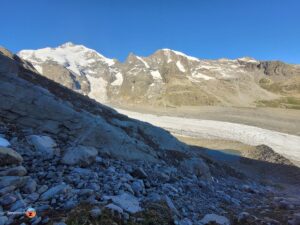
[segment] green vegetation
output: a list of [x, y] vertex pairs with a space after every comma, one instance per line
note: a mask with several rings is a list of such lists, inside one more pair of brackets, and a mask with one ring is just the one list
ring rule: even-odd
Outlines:
[[282, 98], [271, 100], [265, 100], [257, 101], [257, 106], [260, 107], [270, 107], [283, 108], [292, 109], [296, 109], [300, 110], [300, 98], [292, 97], [282, 97]]
[[284, 91], [284, 87], [279, 83], [273, 83], [272, 80], [271, 80], [267, 78], [263, 78], [259, 80], [259, 83], [261, 87], [271, 92], [276, 93], [283, 93]]
[[103, 210], [101, 216], [98, 218], [93, 218], [89, 216], [90, 207], [85, 206], [81, 206], [69, 213], [66, 222], [67, 225], [173, 225], [172, 218], [170, 211], [166, 205], [167, 204], [160, 202], [162, 203], [154, 203], [147, 205], [147, 209], [130, 217], [130, 218], [126, 223], [123, 218], [122, 220], [119, 215], [115, 214], [115, 215], [108, 210], [107, 209]]
[[299, 80], [291, 80], [284, 82], [273, 82], [271, 79], [267, 78], [263, 78], [259, 80], [259, 85], [263, 88], [271, 92], [276, 93], [284, 94], [295, 93], [300, 93], [300, 85]]

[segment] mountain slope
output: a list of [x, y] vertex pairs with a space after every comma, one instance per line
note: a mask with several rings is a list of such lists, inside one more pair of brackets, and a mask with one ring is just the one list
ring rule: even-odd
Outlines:
[[80, 45], [75, 45], [71, 43], [67, 43], [56, 48], [48, 48], [37, 50], [24, 50], [18, 53], [20, 57], [32, 63], [41, 74], [70, 88], [93, 98], [102, 103], [137, 104], [148, 104], [164, 106], [195, 105], [222, 105], [245, 106], [255, 106], [259, 103], [273, 101], [280, 98], [292, 97], [299, 98], [300, 90], [300, 67], [296, 65], [290, 65], [274, 61], [260, 61], [250, 58], [241, 58], [234, 60], [225, 59], [213, 60], [206, 60], [198, 59], [170, 49], [162, 49], [147, 57], [140, 57], [131, 53], [123, 64], [115, 60], [106, 58], [95, 51]]
[[26, 68], [20, 63], [12, 58], [0, 54], [1, 65], [0, 72], [1, 73], [0, 94], [1, 103], [0, 108], [0, 115], [2, 120], [10, 123], [14, 123], [22, 127], [30, 128], [36, 131], [56, 135], [65, 140], [66, 145], [73, 143], [82, 144], [99, 148], [115, 156], [130, 159], [142, 159], [157, 160], [160, 154], [158, 150], [185, 150], [186, 146], [178, 141], [164, 130], [157, 128], [145, 123], [135, 121], [119, 114], [113, 110], [108, 108], [85, 97], [61, 86]]

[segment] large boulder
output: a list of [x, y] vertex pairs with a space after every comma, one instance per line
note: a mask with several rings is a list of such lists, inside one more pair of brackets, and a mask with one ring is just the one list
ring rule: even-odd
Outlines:
[[81, 146], [77, 146], [79, 147], [71, 147], [67, 149], [62, 159], [62, 163], [69, 165], [78, 165], [84, 167], [89, 165], [95, 161], [97, 156], [98, 152], [95, 148], [91, 147]]
[[15, 151], [13, 149], [4, 147], [0, 147], [0, 166], [3, 166], [13, 164], [17, 164], [22, 162], [23, 160], [22, 156]]
[[57, 146], [56, 142], [50, 137], [48, 136], [31, 135], [26, 137], [27, 141], [34, 146], [35, 150], [45, 158], [53, 158], [57, 150], [56, 148]]
[[136, 213], [143, 210], [142, 209], [140, 206], [139, 201], [136, 197], [135, 197], [132, 195], [127, 193], [123, 193], [123, 194], [115, 196], [106, 196], [105, 199], [110, 200], [112, 200], [113, 203], [125, 211], [129, 213]]

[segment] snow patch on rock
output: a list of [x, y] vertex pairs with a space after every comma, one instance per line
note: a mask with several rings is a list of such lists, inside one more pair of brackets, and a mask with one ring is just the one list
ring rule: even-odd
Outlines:
[[179, 60], [178, 62], [177, 60], [176, 65], [181, 72], [186, 72], [185, 68], [184, 67]]
[[137, 58], [138, 59], [144, 64], [146, 68], [150, 68], [149, 64], [144, 60], [140, 57], [138, 56], [136, 56]]
[[195, 57], [189, 56], [181, 52], [165, 48], [166, 49], [162, 49], [163, 51], [167, 53], [172, 52], [176, 54], [177, 55], [187, 58], [188, 60], [195, 61], [199, 61], [199, 59]]
[[123, 82], [123, 77], [122, 73], [118, 72], [115, 76], [116, 76], [116, 79], [110, 84], [113, 86], [121, 86]]
[[152, 71], [150, 72], [154, 80], [161, 80], [162, 78], [160, 72], [157, 70]]
[[87, 78], [90, 83], [90, 88], [91, 90], [89, 94], [88, 95], [89, 97], [94, 99], [99, 102], [104, 103], [107, 101], [107, 88], [106, 90], [107, 85], [107, 81], [100, 77], [98, 78], [92, 76], [86, 75]]
[[197, 72], [193, 72], [192, 75], [193, 78], [198, 78], [206, 80], [215, 80], [215, 78], [213, 77], [208, 76], [202, 73]]

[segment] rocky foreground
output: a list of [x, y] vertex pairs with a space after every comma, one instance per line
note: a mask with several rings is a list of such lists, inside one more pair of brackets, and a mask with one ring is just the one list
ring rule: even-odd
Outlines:
[[[79, 146], [64, 151], [50, 136], [29, 135], [25, 133], [13, 131], [2, 124], [1, 129], [2, 136], [10, 139], [9, 143], [10, 147], [0, 147], [1, 176], [0, 181], [0, 203], [3, 214], [0, 218], [0, 224], [50, 224], [63, 221], [68, 224], [74, 224], [68, 215], [73, 210], [86, 216], [90, 221], [97, 220], [101, 221], [102, 216], [109, 212], [113, 213], [121, 224], [133, 223], [138, 224], [176, 224], [180, 225], [201, 224], [209, 224], [210, 220], [219, 224], [288, 224], [299, 224], [299, 214], [300, 204], [292, 199], [283, 197], [277, 197], [275, 189], [255, 182], [229, 168], [198, 158], [187, 159], [186, 155], [182, 154], [174, 156], [170, 153], [168, 160], [157, 163], [139, 160], [132, 162], [117, 159], [97, 153], [96, 149], [91, 147]], [[7, 212], [21, 212], [26, 210], [29, 206], [34, 207], [38, 214], [36, 218], [29, 220], [23, 215], [7, 215]], [[143, 213], [154, 207], [155, 217], [145, 220]], [[83, 219], [79, 216], [78, 220]]]
[[[65, 88], [36, 73], [30, 65], [7, 51], [2, 50], [0, 57], [0, 224], [99, 224], [110, 225], [114, 224], [145, 225], [155, 224], [159, 225], [242, 224], [288, 224], [295, 225], [300, 223], [300, 205], [297, 199], [280, 193], [277, 186], [265, 184], [252, 179], [228, 166], [220, 164], [198, 154], [163, 130], [146, 123], [130, 119], [98, 103]], [[31, 220], [22, 213], [29, 207], [36, 208], [37, 216]]]

